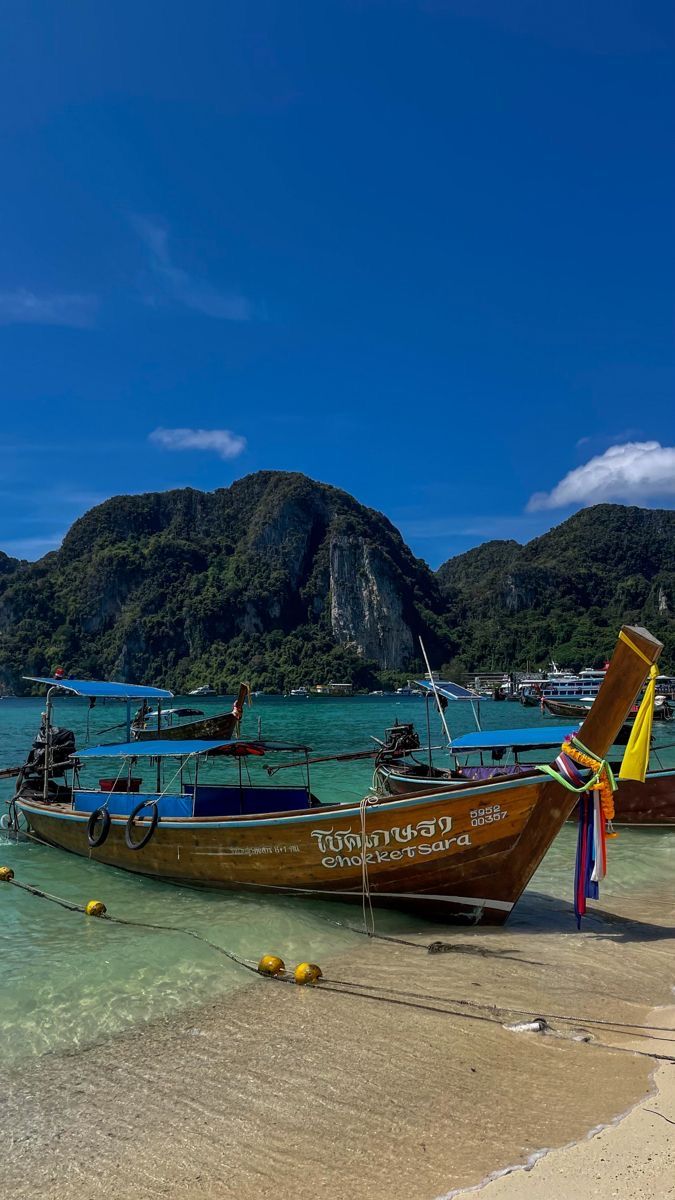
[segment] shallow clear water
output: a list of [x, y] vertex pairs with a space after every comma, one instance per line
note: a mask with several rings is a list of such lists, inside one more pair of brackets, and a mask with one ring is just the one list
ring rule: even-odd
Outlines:
[[[153, 931], [94, 921], [11, 887], [0, 887], [0, 944], [2, 952], [2, 1002], [0, 1006], [0, 1057], [5, 1061], [91, 1043], [104, 1036], [232, 991], [248, 982], [247, 973], [208, 946], [178, 933]], [[26, 841], [16, 843], [0, 835], [0, 862], [13, 866], [17, 879], [79, 904], [95, 898], [104, 900], [110, 913], [123, 918], [195, 930], [217, 944], [255, 960], [264, 952], [278, 953], [290, 963], [356, 948], [363, 938], [337, 923], [358, 924], [360, 915], [356, 908], [321, 902], [253, 897], [180, 888], [137, 877]], [[245, 714], [243, 732], [257, 733], [259, 719], [264, 737], [308, 744], [315, 753], [364, 749], [395, 720], [414, 720], [425, 741], [425, 704], [418, 698], [369, 697], [345, 699], [259, 698]], [[611, 845], [609, 877], [602, 889], [603, 908], [614, 898], [644, 920], [672, 903], [675, 856], [675, 835], [667, 831], [627, 830]], [[39, 723], [40, 699], [7, 699], [0, 702], [0, 766], [21, 763]], [[88, 715], [85, 701], [58, 700], [54, 720], [75, 730], [79, 746], [124, 738], [124, 730], [102, 733], [124, 719], [120, 705], [99, 705]], [[323, 802], [360, 798], [371, 784], [372, 760], [323, 764], [312, 767], [312, 789]], [[536, 890], [569, 900], [571, 896], [575, 833], [567, 827], [552, 847], [535, 879]], [[487, 702], [481, 707], [484, 728], [542, 725], [538, 710]], [[402, 931], [417, 928], [420, 922], [401, 914], [378, 912], [378, 931]], [[455, 736], [474, 727], [470, 710], [459, 703], [447, 712]], [[282, 772], [276, 779], [289, 784], [303, 781], [303, 767]], [[223, 699], [199, 699], [195, 705], [208, 713], [223, 709]], [[655, 730], [659, 745], [675, 740], [668, 724]], [[268, 780], [261, 761], [250, 766], [253, 779]], [[0, 799], [12, 795], [13, 781], [0, 781]], [[236, 764], [208, 768], [236, 775]], [[675, 763], [672, 749], [663, 754], [664, 765]], [[431, 740], [440, 743], [440, 731], [435, 728]]]

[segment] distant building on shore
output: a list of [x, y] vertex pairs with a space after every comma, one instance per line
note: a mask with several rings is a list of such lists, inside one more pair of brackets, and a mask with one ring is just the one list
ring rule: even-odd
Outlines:
[[311, 693], [316, 695], [339, 696], [348, 696], [353, 694], [353, 686], [351, 682], [330, 682], [326, 684], [316, 685], [310, 688]]
[[490, 695], [496, 690], [501, 689], [503, 685], [508, 684], [509, 680], [509, 676], [503, 671], [478, 671], [473, 678], [473, 689], [480, 694]]

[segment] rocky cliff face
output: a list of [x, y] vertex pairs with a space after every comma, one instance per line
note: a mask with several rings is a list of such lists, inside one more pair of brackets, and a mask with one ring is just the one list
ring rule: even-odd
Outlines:
[[377, 546], [370, 545], [363, 538], [335, 536], [330, 542], [330, 610], [332, 631], [338, 643], [355, 649], [361, 656], [378, 662], [382, 667], [400, 670], [412, 661], [414, 649], [412, 632], [403, 615], [403, 598], [388, 562]]

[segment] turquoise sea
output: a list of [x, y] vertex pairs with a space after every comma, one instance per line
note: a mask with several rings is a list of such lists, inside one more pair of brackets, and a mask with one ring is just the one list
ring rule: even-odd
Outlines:
[[[105, 1036], [227, 993], [249, 981], [248, 973], [209, 947], [177, 932], [159, 932], [92, 920], [10, 886], [0, 885], [0, 944], [2, 948], [2, 1002], [0, 1006], [0, 1055], [4, 1062], [92, 1044]], [[134, 920], [189, 928], [252, 960], [267, 952], [280, 954], [286, 961], [315, 960], [361, 943], [361, 935], [339, 924], [359, 925], [358, 908], [304, 900], [264, 898], [180, 888], [143, 879], [0, 832], [0, 864], [12, 865], [17, 879], [76, 903], [102, 898], [111, 914]], [[394, 721], [415, 720], [422, 741], [426, 740], [425, 703], [421, 698], [365, 697], [344, 699], [257, 697], [245, 713], [243, 732], [273, 740], [307, 744], [316, 754], [366, 749]], [[611, 907], [612, 896], [635, 904], [635, 915], [648, 916], [652, 900], [656, 910], [674, 881], [675, 832], [626, 830], [611, 844], [609, 876], [602, 888], [603, 907]], [[42, 701], [34, 698], [0, 701], [0, 767], [22, 762], [39, 723]], [[99, 704], [89, 714], [84, 700], [57, 700], [54, 721], [75, 730], [79, 746], [123, 738], [123, 731], [102, 732], [125, 719], [121, 705]], [[373, 761], [312, 766], [312, 789], [324, 802], [360, 798], [369, 788]], [[568, 826], [560, 835], [536, 876], [533, 886], [540, 892], [567, 900], [571, 899], [575, 831]], [[481, 704], [483, 727], [541, 726], [539, 710], [487, 701]], [[675, 765], [675, 732], [675, 723], [655, 727], [655, 738], [663, 765]], [[379, 932], [419, 929], [419, 922], [402, 914], [377, 912]], [[454, 736], [474, 728], [471, 709], [457, 703], [446, 714]], [[189, 699], [207, 714], [231, 707], [223, 698]], [[289, 784], [303, 780], [303, 768], [285, 771], [277, 778]], [[265, 781], [264, 760], [253, 761], [251, 776]], [[0, 780], [0, 802], [10, 798], [14, 782]], [[431, 741], [441, 744], [437, 718]], [[216, 768], [234, 775], [236, 763]]]

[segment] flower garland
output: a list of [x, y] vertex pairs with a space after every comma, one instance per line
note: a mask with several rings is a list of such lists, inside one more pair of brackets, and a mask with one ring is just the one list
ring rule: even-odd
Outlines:
[[578, 764], [585, 767], [594, 773], [587, 786], [587, 791], [598, 789], [602, 812], [606, 821], [611, 821], [615, 816], [614, 791], [616, 786], [612, 772], [605, 760], [599, 760], [579, 748], [570, 740], [563, 742], [562, 751]]

